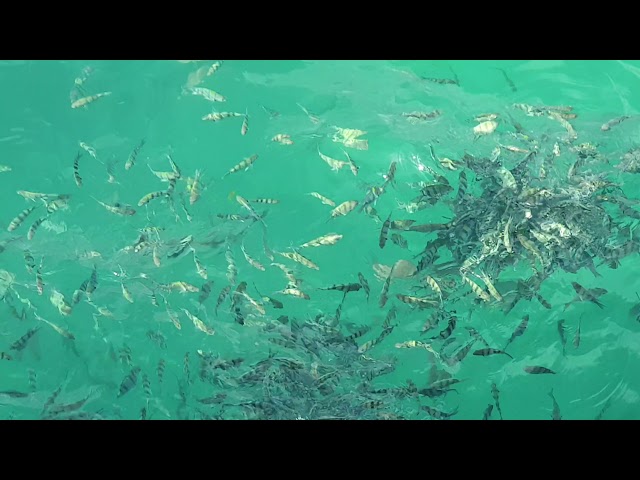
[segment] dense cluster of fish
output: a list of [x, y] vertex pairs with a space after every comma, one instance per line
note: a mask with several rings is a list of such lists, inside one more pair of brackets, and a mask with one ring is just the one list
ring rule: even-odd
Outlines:
[[[36, 339], [46, 333], [56, 334], [83, 363], [86, 355], [74, 346], [81, 337], [107, 356], [98, 361], [117, 366], [121, 374], [115, 379], [98, 378], [86, 369], [96, 386], [73, 400], [64, 398], [69, 378], [43, 396], [36, 371], [25, 362], [23, 390], [0, 390], [0, 404], [30, 408], [42, 419], [176, 418], [205, 419], [454, 419], [464, 403], [464, 379], [457, 376], [461, 364], [496, 356], [494, 361], [517, 362], [523, 375], [562, 375], [561, 364], [530, 362], [522, 349], [530, 323], [541, 322], [534, 312], [515, 318], [511, 313], [520, 302], [536, 302], [549, 312], [563, 312], [580, 301], [602, 310], [608, 291], [596, 285], [600, 268], [617, 269], [625, 258], [638, 252], [640, 242], [634, 230], [640, 211], [615, 176], [640, 173], [640, 148], [627, 152], [612, 171], [609, 158], [594, 144], [577, 142], [582, 135], [571, 123], [578, 115], [572, 107], [517, 104], [476, 116], [468, 132], [479, 144], [492, 146], [490, 156], [463, 151], [456, 160], [438, 156], [437, 148], [425, 142], [428, 158], [394, 159], [380, 178], [352, 197], [331, 199], [316, 191], [308, 193], [327, 207], [324, 234], [282, 252], [270, 249], [268, 217], [281, 201], [249, 191], [229, 195], [237, 210], [198, 218], [194, 205], [205, 202], [211, 184], [249, 171], [262, 160], [260, 151], [223, 168], [217, 175], [184, 171], [172, 153], [164, 155], [165, 171], [142, 166], [145, 138], [133, 145], [122, 167], [82, 141], [70, 160], [69, 187], [56, 194], [18, 190], [27, 203], [7, 224], [7, 233], [0, 241], [0, 253], [21, 255], [25, 271], [0, 270], [0, 298], [24, 331], [1, 346], [1, 360], [19, 364]], [[82, 170], [103, 165], [109, 184], [124, 184], [131, 191], [150, 170], [158, 185], [131, 204], [93, 199], [96, 213], [113, 216], [102, 221], [130, 221], [137, 232], [126, 245], [114, 236], [112, 253], [87, 250], [76, 255], [85, 275], [73, 291], [51, 283], [43, 241], [68, 210], [72, 209], [76, 195], [69, 188], [86, 189]], [[336, 246], [345, 236], [339, 230], [355, 215], [366, 215], [377, 232], [363, 248], [378, 250], [394, 245], [407, 256], [387, 265], [373, 262], [371, 272], [353, 271], [353, 277], [336, 284], [312, 286], [314, 273], [323, 267], [313, 259], [315, 249]], [[297, 105], [318, 130], [308, 161], [322, 161], [335, 173], [346, 167], [356, 178], [366, 171], [356, 154], [370, 149], [365, 130], [330, 126], [303, 106]], [[126, 312], [140, 302], [154, 319], [146, 335], [154, 353], [136, 352], [108, 334], [115, 321], [130, 322], [142, 314]], [[201, 66], [182, 87], [182, 94], [197, 96], [215, 105], [227, 102], [225, 95], [201, 85], [220, 74], [223, 61]], [[576, 296], [564, 305], [553, 305], [540, 288], [559, 272], [576, 273], [584, 268], [593, 274], [593, 283], [571, 281], [562, 287]], [[86, 67], [73, 85], [71, 109], [92, 109], [95, 101], [106, 102], [112, 92], [90, 93], [86, 89], [94, 71]], [[391, 379], [402, 356], [411, 348], [423, 352], [426, 376], [400, 382]], [[555, 320], [562, 356], [580, 347], [582, 320], [568, 317]], [[240, 137], [250, 134], [249, 111], [214, 111], [201, 117], [203, 122], [237, 122]], [[318, 292], [336, 293], [336, 308], [323, 302], [321, 314], [292, 315], [287, 309], [310, 302]], [[489, 379], [485, 394], [492, 402], [474, 418], [503, 419], [500, 386]], [[385, 316], [380, 326], [369, 319], [343, 315], [344, 306], [368, 304], [372, 298]], [[417, 126], [447, 116], [444, 110], [398, 113], [401, 120]], [[481, 319], [485, 312], [501, 311], [512, 327], [504, 338]], [[187, 352], [172, 347], [172, 336], [191, 327], [202, 336]], [[547, 117], [552, 133], [539, 135], [527, 129], [527, 117]], [[232, 344], [237, 356], [222, 356], [208, 341], [223, 334]], [[287, 148], [310, 139], [280, 132], [267, 140]], [[458, 89], [461, 80], [420, 77], [418, 81]], [[190, 277], [178, 280], [174, 266], [184, 259], [192, 265]], [[561, 407], [550, 389], [549, 418], [562, 420]], [[328, 156], [328, 144], [316, 140], [323, 137], [341, 146], [341, 159]], [[396, 330], [404, 338], [385, 342], [396, 355], [384, 355], [378, 347]], [[401, 178], [410, 162], [422, 180], [408, 183]], [[420, 315], [422, 327], [410, 332], [397, 326]], [[606, 132], [632, 117], [624, 116], [607, 121], [599, 130]], [[170, 364], [178, 378], [175, 389], [166, 384], [165, 371]], [[268, 270], [282, 279], [274, 286], [257, 275]], [[376, 210], [383, 196], [392, 207], [381, 217]], [[71, 317], [92, 315], [93, 322], [88, 328]], [[244, 240], [259, 235], [262, 252]], [[640, 321], [640, 303], [629, 311], [630, 318]], [[518, 90], [505, 71], [500, 70], [512, 91]], [[271, 119], [281, 114], [264, 107]], [[105, 407], [90, 408], [99, 399]]]

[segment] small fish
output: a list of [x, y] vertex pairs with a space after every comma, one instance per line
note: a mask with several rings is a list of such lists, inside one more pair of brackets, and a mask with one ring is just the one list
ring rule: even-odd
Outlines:
[[390, 228], [391, 221], [391, 217], [392, 213], [389, 213], [389, 215], [382, 225], [379, 237], [379, 246], [382, 250], [385, 246], [387, 241], [389, 228]]
[[560, 409], [560, 408], [557, 402], [553, 393], [553, 389], [550, 390], [549, 395], [551, 398], [553, 403], [553, 407], [552, 420], [562, 420]]
[[473, 132], [477, 137], [479, 136], [492, 134], [498, 127], [498, 123], [492, 120], [490, 121], [486, 121], [479, 124], [473, 128]]
[[312, 261], [297, 252], [278, 252], [280, 255], [290, 259], [310, 269], [319, 270], [319, 266]]
[[247, 253], [243, 244], [241, 246], [241, 250], [246, 260], [250, 265], [258, 270], [262, 271], [266, 271], [265, 267]]
[[[16, 230], [24, 221], [38, 206], [33, 206], [24, 210], [17, 215], [9, 224], [7, 230], [10, 232]], [[45, 218], [41, 221], [43, 221], [47, 218]]]
[[317, 124], [321, 123], [321, 122], [320, 118], [310, 113], [305, 107], [298, 103], [295, 104], [306, 114], [309, 119], [313, 124]]
[[621, 116], [610, 120], [602, 125], [601, 127], [601, 131], [608, 131], [614, 126], [618, 125], [624, 121], [633, 117], [629, 116]]
[[117, 203], [110, 205], [100, 201], [94, 198], [94, 200], [104, 207], [108, 211], [111, 213], [122, 216], [132, 216], [136, 214], [136, 210], [135, 210], [128, 205]]
[[161, 359], [160, 359], [158, 363], [157, 369], [156, 371], [158, 379], [158, 383], [162, 384], [163, 381], [166, 364], [165, 360]]
[[420, 408], [428, 413], [432, 417], [439, 420], [445, 420], [457, 414], [458, 410], [457, 408], [453, 411], [448, 413], [428, 406], [420, 406]]
[[324, 204], [333, 207], [337, 206], [336, 205], [334, 201], [316, 192], [312, 192], [307, 195], [310, 195], [318, 199]]
[[198, 275], [202, 278], [206, 280], [208, 276], [207, 270], [201, 262], [196, 254], [195, 249], [191, 248], [193, 255], [194, 264], [195, 264]]
[[83, 154], [79, 153], [75, 157], [73, 165], [74, 173], [74, 179], [77, 186], [81, 188], [83, 181], [80, 175], [79, 170], [79, 161], [82, 155]]
[[483, 416], [483, 420], [490, 420], [490, 419], [494, 406], [493, 404], [489, 404], [485, 410]]
[[261, 216], [260, 217], [257, 213], [245, 198], [241, 196], [236, 194], [235, 197], [236, 201], [244, 208], [248, 210], [253, 218], [259, 221], [263, 224], [264, 227], [266, 227], [266, 224]]
[[30, 329], [21, 337], [16, 341], [9, 347], [10, 350], [19, 351], [24, 350], [32, 337], [42, 328], [38, 326]]
[[554, 374], [557, 373], [545, 367], [539, 366], [525, 366], [524, 369], [525, 372], [531, 374]]
[[351, 292], [359, 291], [363, 286], [359, 283], [352, 283], [348, 284], [333, 285], [329, 287], [322, 287], [318, 289], [323, 290], [329, 291], [330, 290], [334, 290], [346, 293]]
[[580, 344], [581, 338], [581, 318], [579, 321], [579, 324], [576, 330], [573, 342], [574, 348], [578, 348]]
[[503, 418], [500, 405], [499, 398], [500, 393], [495, 383], [492, 383], [491, 389], [492, 393], [492, 397], [493, 397], [495, 404], [500, 416], [501, 421]]
[[567, 340], [566, 336], [564, 320], [559, 320], [557, 323], [557, 328], [561, 341], [563, 356], [566, 356], [566, 346]]
[[298, 248], [304, 248], [324, 246], [331, 246], [337, 244], [343, 237], [342, 235], [333, 233], [331, 233], [317, 238], [303, 244]]
[[286, 134], [277, 134], [270, 140], [273, 142], [279, 143], [283, 145], [293, 145], [294, 142], [291, 140], [290, 135]]
[[295, 289], [292, 285], [278, 292], [275, 292], [281, 294], [288, 295], [304, 299], [305, 300], [310, 300], [310, 296], [296, 287]]
[[527, 328], [529, 320], [529, 316], [528, 314], [523, 317], [523, 319], [511, 336], [508, 341], [504, 348], [504, 350], [518, 337], [524, 334]]
[[508, 76], [505, 70], [501, 69], [502, 68], [497, 68], [502, 74], [505, 80], [513, 92], [517, 92], [517, 89], [515, 85], [511, 79]]
[[260, 198], [256, 199], [249, 200], [251, 203], [268, 204], [272, 205], [279, 204], [279, 200], [275, 199], [263, 198]]
[[201, 87], [191, 87], [188, 91], [193, 95], [200, 96], [211, 102], [224, 102], [226, 101], [225, 97], [218, 93], [210, 89]]
[[[589, 301], [595, 304], [601, 308], [601, 310], [605, 306], [599, 301], [597, 297], [603, 294], [609, 293], [605, 289], [597, 290], [596, 289], [590, 290], [587, 289], [576, 282], [571, 282], [574, 289], [580, 301]], [[566, 308], [569, 304], [564, 307]]]
[[109, 96], [113, 92], [105, 92], [99, 93], [94, 95], [83, 97], [76, 100], [71, 103], [71, 108], [74, 109], [84, 107], [90, 104], [103, 97]]
[[217, 314], [218, 308], [221, 306], [224, 301], [228, 296], [232, 288], [232, 286], [230, 285], [226, 285], [221, 291], [218, 297], [217, 302], [215, 309], [215, 312], [217, 316]]
[[243, 117], [244, 114], [233, 112], [213, 112], [201, 118], [204, 121], [218, 122], [225, 119], [235, 117]]
[[70, 340], [75, 340], [75, 336], [70, 332], [41, 317], [36, 313], [34, 313], [34, 315], [36, 319], [45, 323], [55, 330], [56, 332], [65, 338], [69, 339]]
[[351, 171], [354, 176], [357, 176], [359, 172], [359, 168], [348, 153], [347, 152], [343, 150], [343, 151], [347, 158], [350, 168]]
[[31, 392], [35, 392], [37, 389], [37, 375], [35, 370], [29, 367], [28, 372], [28, 381], [30, 388]]
[[473, 355], [478, 356], [487, 356], [499, 354], [503, 354], [508, 356], [512, 359], [514, 358], [508, 353], [504, 351], [498, 349], [490, 348], [483, 348], [485, 349], [480, 349], [473, 352]]
[[193, 323], [196, 328], [201, 331], [210, 336], [215, 334], [215, 330], [207, 325], [200, 319], [184, 308], [181, 309], [185, 314]]
[[364, 276], [361, 272], [358, 272], [358, 277], [359, 281], [362, 286], [362, 287], [365, 292], [367, 298], [367, 302], [369, 300], [370, 292], [370, 287], [368, 282]]
[[319, 145], [318, 147], [318, 153], [321, 159], [327, 163], [331, 168], [333, 171], [337, 171], [342, 169], [345, 166], [350, 164], [347, 162], [335, 159], [323, 154], [319, 149]]
[[490, 302], [491, 298], [489, 294], [483, 289], [478, 285], [466, 276], [461, 277], [465, 283], [466, 282], [471, 288], [474, 294], [479, 298], [486, 302]]
[[141, 368], [136, 366], [131, 371], [123, 380], [120, 385], [117, 397], [119, 398], [121, 397], [133, 389], [137, 384], [138, 376], [141, 371]]
[[207, 71], [206, 76], [211, 76], [215, 74], [220, 68], [224, 62], [223, 61], [219, 61], [212, 64]]
[[245, 136], [248, 132], [249, 126], [249, 121], [248, 110], [247, 110], [244, 117], [241, 127], [241, 135]]
[[130, 170], [134, 165], [138, 155], [140, 151], [143, 147], [145, 145], [145, 141], [146, 140], [142, 139], [139, 144], [135, 147], [127, 159], [125, 163], [125, 170]]
[[401, 248], [406, 249], [408, 248], [408, 242], [402, 235], [395, 233], [390, 236], [392, 242], [396, 245]]

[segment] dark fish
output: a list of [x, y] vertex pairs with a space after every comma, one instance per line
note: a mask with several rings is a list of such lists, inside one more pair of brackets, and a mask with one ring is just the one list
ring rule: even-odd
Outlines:
[[608, 131], [614, 126], [618, 125], [624, 121], [631, 118], [631, 116], [625, 116], [627, 115], [618, 117], [615, 118], [610, 120], [601, 126], [601, 131]]
[[579, 321], [579, 324], [575, 333], [574, 340], [573, 342], [574, 348], [578, 348], [580, 344], [581, 338], [581, 318]]
[[[452, 315], [449, 319], [449, 321], [447, 327], [439, 333], [438, 337], [445, 340], [450, 337], [454, 330], [456, 326], [457, 322], [457, 317]], [[437, 338], [437, 337], [433, 337], [433, 338]]]
[[362, 287], [363, 286], [359, 283], [349, 283], [351, 284], [347, 284], [333, 285], [329, 287], [319, 288], [321, 290], [333, 290], [340, 291], [345, 293], [359, 291]]
[[232, 288], [232, 286], [230, 285], [226, 285], [221, 291], [218, 297], [218, 298], [215, 309], [215, 314], [217, 315], [218, 308], [220, 307], [225, 300], [229, 294]]
[[26, 332], [26, 333], [10, 346], [10, 350], [20, 351], [24, 349], [27, 345], [30, 339], [39, 331], [41, 327], [34, 327]]
[[499, 395], [500, 393], [495, 383], [492, 383], [491, 390], [493, 399], [494, 399], [495, 404], [500, 416], [500, 419], [503, 420], [499, 399]]
[[549, 395], [550, 396], [553, 402], [553, 407], [552, 420], [562, 420], [561, 415], [560, 408], [555, 398], [553, 393], [553, 389], [550, 390]]
[[475, 343], [475, 339], [472, 339], [466, 344], [458, 350], [454, 356], [449, 358], [445, 359], [447, 365], [452, 366], [456, 365], [456, 364], [461, 362], [468, 354]]
[[395, 233], [391, 235], [391, 240], [393, 243], [401, 248], [406, 249], [408, 248], [408, 243], [406, 239], [399, 234]]
[[453, 389], [438, 388], [432, 387], [420, 389], [416, 392], [420, 395], [426, 396], [430, 398], [436, 398], [442, 396], [451, 391], [457, 391]]
[[[633, 319], [637, 321], [640, 321], [640, 302], [633, 307], [629, 310], [629, 314], [628, 315], [630, 319]], [[640, 301], [640, 296], [636, 291], [636, 295]]]
[[204, 283], [200, 289], [200, 294], [198, 300], [200, 304], [204, 303], [208, 298], [210, 295], [212, 288], [214, 282], [210, 280], [205, 283]]
[[493, 404], [489, 404], [485, 410], [483, 415], [483, 419], [481, 420], [490, 420], [490, 419], [494, 406]]
[[525, 315], [523, 319], [519, 325], [515, 330], [508, 341], [503, 350], [507, 350], [506, 349], [517, 337], [521, 336], [525, 332], [528, 325], [529, 319], [529, 314]]
[[446, 412], [427, 406], [421, 406], [420, 408], [428, 413], [432, 417], [436, 419], [447, 419], [457, 414], [458, 412], [458, 408], [451, 412]]
[[227, 395], [224, 393], [218, 393], [218, 394], [208, 397], [195, 400], [198, 402], [207, 405], [211, 405], [220, 404], [226, 399]]
[[25, 398], [29, 396], [29, 393], [25, 393], [17, 391], [11, 390], [7, 390], [9, 391], [0, 391], [0, 396], [6, 396], [12, 398]]
[[464, 170], [460, 172], [458, 184], [459, 184], [456, 199], [456, 203], [461, 203], [466, 193], [468, 185], [467, 177], [465, 172]]
[[[601, 308], [601, 310], [605, 306], [596, 298], [603, 294], [608, 293], [607, 290], [601, 289], [595, 289], [589, 290], [582, 286], [576, 282], [572, 282], [572, 285], [575, 290], [580, 301], [589, 301], [595, 304]], [[571, 302], [564, 307], [566, 308]]]
[[490, 348], [483, 348], [485, 349], [480, 349], [473, 352], [473, 355], [478, 356], [489, 356], [499, 354], [503, 354], [508, 356], [512, 359], [514, 358], [508, 353], [504, 351], [498, 349]]
[[358, 272], [358, 278], [361, 285], [365, 292], [367, 298], [367, 302], [369, 299], [370, 291], [370, 287], [367, 280], [361, 272]]
[[162, 384], [166, 365], [165, 361], [162, 359], [160, 359], [157, 368], [158, 383]]
[[455, 384], [460, 383], [461, 380], [453, 378], [446, 378], [438, 380], [431, 382], [429, 386], [431, 388], [443, 389]]
[[139, 367], [134, 367], [129, 374], [125, 377], [121, 383], [117, 397], [119, 398], [127, 393], [136, 386], [139, 372], [140, 374], [141, 368]]
[[388, 233], [390, 227], [391, 221], [391, 217], [392, 213], [390, 213], [388, 217], [384, 222], [382, 226], [379, 238], [379, 246], [382, 250], [385, 246], [387, 241]]
[[483, 338], [479, 332], [472, 327], [467, 326], [463, 327], [468, 330], [470, 335], [475, 339], [479, 341], [485, 345], [485, 347], [490, 348], [490, 346], [487, 341]]
[[505, 70], [501, 69], [502, 68], [497, 68], [502, 74], [505, 80], [513, 92], [517, 92], [517, 89], [515, 85], [511, 79], [508, 76]]
[[388, 329], [392, 327], [391, 322], [396, 319], [397, 314], [397, 310], [395, 306], [392, 306], [388, 313], [387, 314], [383, 323], [382, 326], [383, 329]]
[[561, 341], [563, 353], [563, 356], [566, 356], [566, 347], [567, 339], [565, 333], [565, 328], [564, 320], [559, 320], [557, 323], [557, 327], [558, 331]]
[[524, 372], [531, 374], [554, 374], [557, 373], [545, 367], [539, 366], [528, 366], [524, 367]]

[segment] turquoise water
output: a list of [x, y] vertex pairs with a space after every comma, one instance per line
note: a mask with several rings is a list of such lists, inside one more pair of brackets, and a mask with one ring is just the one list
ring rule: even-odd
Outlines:
[[[0, 233], [2, 386], [0, 390], [0, 418], [193, 419], [438, 418], [424, 406], [453, 415], [451, 419], [482, 419], [496, 385], [503, 419], [552, 419], [554, 394], [563, 419], [637, 419], [640, 324], [629, 311], [640, 301], [636, 294], [637, 247], [630, 229], [640, 185], [635, 174], [620, 167], [623, 155], [638, 146], [640, 61], [80, 61], [1, 61], [0, 89], [4, 114], [0, 121], [0, 196], [4, 225], [29, 207], [36, 207], [16, 229]], [[393, 278], [384, 307], [378, 303], [390, 266], [401, 260], [417, 265], [426, 246], [438, 233], [391, 230], [384, 248], [380, 248], [381, 229], [388, 216], [393, 220], [413, 220], [415, 225], [493, 221], [487, 231], [502, 232], [511, 216], [513, 252], [509, 253], [500, 232], [495, 253], [465, 274], [483, 289], [485, 284], [472, 273], [489, 272], [503, 299], [477, 300], [459, 271], [463, 260], [450, 251], [482, 247], [477, 238], [461, 239], [461, 230], [447, 229], [436, 261], [409, 278]], [[554, 197], [523, 207], [524, 186], [490, 191], [498, 164], [511, 171], [531, 151], [537, 152], [526, 174], [527, 188], [552, 190]], [[522, 299], [506, 314], [517, 285], [543, 269], [515, 237], [522, 233], [540, 251], [549, 274], [536, 291], [552, 308], [544, 308], [540, 301]], [[549, 215], [584, 216], [582, 206], [603, 208], [564, 236], [558, 230], [550, 248], [532, 234], [549, 226]], [[450, 359], [473, 339], [466, 327], [473, 327], [492, 348], [502, 349], [527, 314], [527, 329], [505, 349], [511, 355], [472, 355], [484, 347], [479, 339], [460, 363]], [[442, 175], [453, 189], [414, 212], [409, 206], [420, 194], [419, 182], [443, 184]], [[587, 244], [599, 277], [583, 262], [571, 273], [557, 263]], [[346, 216], [330, 219], [332, 208], [308, 193], [317, 191], [337, 204], [357, 200], [359, 206]], [[336, 141], [337, 127], [362, 130], [367, 150]], [[309, 300], [281, 293], [289, 281], [274, 262], [287, 266]], [[475, 117], [494, 113], [498, 128], [491, 134], [474, 136]], [[576, 295], [572, 282], [600, 291], [601, 309], [586, 297], [564, 308]], [[361, 272], [371, 289], [369, 300], [363, 289], [346, 294], [322, 288], [359, 282]], [[199, 289], [212, 281], [210, 297], [200, 303], [201, 292], [179, 293], [171, 282], [185, 282]], [[292, 249], [331, 232], [343, 236], [335, 245]], [[568, 122], [577, 138], [544, 107], [571, 106]], [[358, 211], [372, 188], [386, 186], [373, 211]], [[359, 169], [354, 176], [348, 163], [334, 172], [317, 153], [345, 162], [348, 154]], [[600, 263], [631, 239], [617, 269]], [[398, 294], [429, 298], [432, 302], [423, 310], [399, 300]], [[189, 91], [192, 87], [212, 89], [226, 100], [214, 103]], [[311, 269], [278, 253], [297, 251], [319, 267]], [[457, 196], [459, 175], [464, 170], [470, 185], [463, 203]], [[129, 205], [136, 215], [111, 213], [99, 203]], [[423, 324], [435, 312], [447, 312], [434, 329], [422, 334]], [[72, 101], [104, 92], [112, 92], [80, 108], [71, 108]], [[457, 379], [450, 392], [434, 392], [434, 380]], [[200, 197], [191, 204], [189, 187], [200, 171]], [[237, 201], [237, 196], [250, 200], [273, 199], [277, 204], [251, 203], [252, 213]], [[255, 154], [253, 166], [224, 176], [231, 168]], [[144, 194], [168, 189], [169, 193], [138, 207]], [[238, 114], [215, 122], [201, 120], [213, 111]], [[96, 266], [97, 279], [89, 296], [81, 288]], [[428, 274], [443, 291], [442, 303], [424, 281]], [[438, 336], [453, 315], [457, 325], [448, 339]], [[233, 256], [238, 278], [229, 282], [227, 251]], [[176, 177], [174, 187], [154, 176], [150, 169]], [[544, 114], [528, 115], [513, 104], [536, 106]], [[603, 132], [601, 125], [622, 115], [631, 117]], [[26, 200], [17, 190], [49, 194], [42, 199]], [[577, 146], [590, 142], [596, 149], [581, 159]], [[586, 183], [597, 179], [615, 183], [588, 191]], [[170, 259], [179, 242], [193, 236], [182, 254]], [[527, 374], [529, 366], [548, 367], [554, 374]], [[74, 181], [74, 159], [78, 153], [81, 187]], [[219, 293], [230, 284], [230, 293], [215, 312]], [[394, 183], [384, 180], [393, 161], [397, 167]], [[422, 121], [402, 114], [436, 111]], [[411, 348], [395, 347], [414, 340], [431, 346]], [[492, 220], [492, 210], [504, 200], [509, 205]], [[465, 152], [485, 167], [462, 163]], [[131, 169], [124, 165], [144, 139]], [[37, 219], [44, 219], [30, 240], [27, 233]], [[199, 275], [191, 248], [208, 274]], [[557, 325], [564, 320], [565, 354]], [[63, 295], [66, 306], [56, 307], [56, 291]], [[243, 248], [265, 271], [246, 261]], [[203, 321], [199, 330], [184, 310]], [[496, 197], [490, 208], [477, 198]], [[37, 332], [22, 344], [15, 342], [31, 331]], [[145, 243], [132, 250], [145, 228]], [[274, 261], [263, 247], [265, 233]], [[278, 309], [264, 295], [283, 303]], [[38, 291], [38, 266], [44, 287]], [[527, 133], [518, 138], [516, 123]], [[396, 318], [384, 323], [393, 308]], [[366, 341], [381, 341], [368, 350]], [[36, 263], [25, 262], [25, 250]], [[246, 281], [245, 295], [236, 289]], [[468, 217], [457, 216], [463, 205]], [[495, 407], [490, 419], [501, 418]], [[158, 363], [165, 365], [161, 381]]]

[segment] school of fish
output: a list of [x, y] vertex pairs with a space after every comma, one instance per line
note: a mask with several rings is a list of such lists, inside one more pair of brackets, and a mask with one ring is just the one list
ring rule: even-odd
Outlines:
[[[465, 407], [465, 393], [472, 371], [489, 404], [484, 411], [466, 412], [464, 418], [489, 419], [517, 418], [518, 405], [510, 402], [503, 368], [533, 384], [542, 378], [567, 376], [566, 362], [580, 347], [594, 316], [606, 308], [610, 291], [599, 284], [602, 269], [621, 269], [639, 254], [640, 199], [624, 186], [625, 177], [640, 173], [640, 148], [631, 148], [618, 158], [601, 152], [599, 145], [585, 141], [592, 133], [573, 126], [580, 113], [572, 107], [511, 103], [494, 112], [479, 112], [469, 119], [468, 134], [477, 148], [444, 157], [442, 144], [425, 133], [423, 156], [397, 157], [379, 171], [364, 159], [375, 150], [375, 136], [352, 125], [335, 127], [297, 103], [303, 121], [316, 128], [312, 136], [283, 131], [264, 138], [264, 149], [187, 171], [185, 160], [169, 150], [155, 156], [153, 169], [145, 150], [160, 148], [139, 137], [120, 162], [108, 149], [98, 149], [79, 139], [77, 151], [69, 151], [67, 183], [56, 192], [16, 191], [24, 207], [5, 213], [6, 231], [0, 238], [0, 255], [24, 259], [22, 270], [0, 269], [0, 295], [6, 325], [0, 345], [0, 359], [10, 364], [23, 389], [0, 389], [0, 405], [23, 408], [27, 419], [455, 419]], [[292, 199], [300, 208], [312, 201], [325, 210], [323, 219], [307, 218], [316, 233], [299, 242], [273, 242], [278, 235], [270, 222], [286, 215], [286, 201], [271, 192], [286, 192], [286, 184], [266, 186], [260, 180], [261, 171], [274, 168], [268, 153], [275, 149], [298, 149], [299, 161], [329, 169], [350, 195], [329, 199], [321, 183], [305, 198]], [[201, 65], [181, 88], [182, 97], [198, 96], [205, 106], [201, 118], [215, 135], [216, 123], [237, 123], [238, 143], [252, 134], [252, 115], [278, 119], [283, 115], [263, 105], [260, 110], [222, 108], [232, 97], [211, 88], [230, 62], [177, 61]], [[74, 210], [80, 201], [104, 227], [114, 223], [132, 234], [127, 240], [103, 231], [111, 247], [98, 249], [89, 245], [73, 254], [74, 271], [55, 263], [56, 252], [47, 251], [48, 239], [59, 231], [71, 236]], [[348, 264], [351, 253], [341, 250], [355, 216], [366, 218], [371, 229], [368, 243], [358, 246], [369, 259], [392, 249], [395, 260], [388, 265], [370, 261], [369, 270], [358, 269], [328, 285], [317, 280], [328, 256]], [[35, 348], [37, 342], [62, 342], [81, 365], [49, 391], [38, 386], [45, 375], [30, 359], [54, 362], [48, 350]], [[119, 92], [91, 90], [95, 72], [87, 66], [74, 81], [70, 109], [99, 117], [101, 104], [115, 100]], [[545, 419], [570, 418], [571, 391], [558, 383], [541, 395]], [[416, 127], [447, 120], [446, 109], [394, 113], [395, 120]], [[547, 346], [554, 354], [536, 355], [527, 338], [532, 328], [553, 332], [558, 343]], [[96, 197], [89, 181], [99, 170], [101, 181], [124, 188], [123, 200]], [[454, 71], [451, 78], [416, 77], [417, 84], [443, 89], [464, 88]], [[146, 329], [147, 350], [129, 348], [127, 328]], [[635, 119], [629, 114], [605, 121], [597, 130], [604, 135]], [[422, 366], [412, 378], [399, 381], [393, 372], [409, 360]], [[243, 176], [252, 178], [240, 192], [225, 187], [225, 181]], [[74, 377], [84, 375], [91, 386], [74, 393], [68, 386]], [[543, 117], [549, 127], [540, 135], [527, 125], [532, 117]], [[629, 311], [629, 321], [640, 322], [640, 297]], [[593, 277], [579, 282], [570, 278], [586, 270]], [[505, 70], [500, 70], [512, 92], [518, 89]], [[138, 187], [151, 178], [156, 187], [145, 192]], [[562, 304], [549, 300], [560, 292], [570, 300]], [[365, 307], [380, 311], [378, 320], [364, 313]], [[590, 418], [602, 418], [609, 402]], [[2, 166], [0, 172], [12, 176], [13, 168]], [[578, 304], [588, 310], [572, 315]]]

